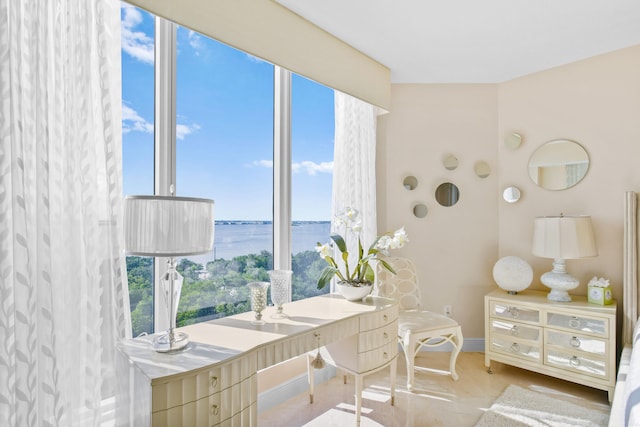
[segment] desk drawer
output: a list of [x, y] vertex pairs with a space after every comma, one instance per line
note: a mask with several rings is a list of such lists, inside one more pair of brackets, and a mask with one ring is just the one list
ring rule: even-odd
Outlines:
[[394, 357], [396, 357], [398, 350], [398, 345], [396, 340], [394, 340], [386, 344], [381, 347], [364, 352], [358, 354], [358, 372], [363, 373], [380, 367], [386, 363], [392, 361]]
[[600, 357], [604, 357], [608, 354], [607, 341], [599, 338], [550, 330], [546, 330], [546, 336], [545, 345], [557, 347], [560, 350], [568, 350], [572, 352], [583, 352]]
[[507, 320], [495, 319], [491, 319], [491, 333], [496, 336], [517, 337], [529, 340], [540, 341], [541, 329], [540, 327], [532, 326], [515, 322], [511, 322]]
[[152, 385], [152, 412], [168, 409], [204, 398], [239, 383], [257, 371], [255, 356], [249, 355], [214, 369], [205, 370], [166, 382]]
[[208, 427], [229, 421], [237, 414], [241, 414], [254, 403], [253, 399], [255, 384], [255, 377], [250, 377], [237, 384], [199, 400], [165, 410], [152, 413], [152, 427], [195, 426], [204, 426]]
[[398, 316], [398, 307], [399, 306], [395, 305], [386, 309], [378, 311], [365, 315], [361, 315], [359, 322], [359, 328], [360, 332], [363, 332], [379, 328], [390, 323], [395, 321]]
[[383, 327], [365, 332], [361, 332], [358, 337], [359, 339], [359, 344], [358, 348], [359, 352], [363, 352], [383, 346], [391, 342], [397, 343], [397, 336], [398, 330], [397, 323], [393, 322]]
[[554, 350], [547, 350], [545, 353], [545, 364], [562, 368], [571, 371], [589, 375], [598, 378], [605, 379], [609, 379], [608, 368], [606, 360], [594, 357], [584, 353]]

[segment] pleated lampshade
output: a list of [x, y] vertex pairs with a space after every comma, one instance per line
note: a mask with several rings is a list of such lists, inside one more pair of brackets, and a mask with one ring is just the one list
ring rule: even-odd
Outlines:
[[128, 196], [125, 200], [124, 226], [125, 234], [125, 250], [128, 255], [174, 257], [201, 254], [212, 251], [214, 236], [214, 201], [206, 199], [169, 196]]
[[547, 216], [535, 218], [534, 226], [533, 245], [533, 254], [540, 257], [559, 259], [574, 259], [597, 256], [598, 254], [591, 220], [591, 216]]

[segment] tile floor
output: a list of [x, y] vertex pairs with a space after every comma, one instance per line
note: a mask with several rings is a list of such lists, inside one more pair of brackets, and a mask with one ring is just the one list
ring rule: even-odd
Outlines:
[[[440, 352], [426, 352], [419, 356], [418, 365], [434, 367], [433, 371], [416, 373], [414, 392], [410, 394], [406, 388], [406, 372], [404, 359], [400, 353], [398, 361], [398, 375], [395, 406], [390, 405], [388, 368], [365, 378], [361, 426], [409, 427], [444, 426], [460, 427], [473, 426], [484, 412], [509, 384], [514, 384], [540, 392], [551, 394], [557, 398], [595, 408], [610, 408], [606, 392], [498, 363], [492, 362], [493, 374], [488, 374], [484, 365], [484, 353], [464, 352], [458, 358], [457, 369], [460, 379], [456, 382], [437, 369], [447, 369], [449, 353]], [[314, 404], [309, 404], [308, 395], [304, 393], [296, 396], [277, 406], [259, 414], [259, 426], [287, 427], [291, 426], [338, 427], [355, 425], [354, 406], [354, 388], [353, 377], [344, 386], [341, 375], [315, 388]]]

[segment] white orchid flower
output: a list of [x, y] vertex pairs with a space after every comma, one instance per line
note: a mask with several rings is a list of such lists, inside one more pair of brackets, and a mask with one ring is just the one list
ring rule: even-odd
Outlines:
[[317, 244], [315, 248], [316, 250], [319, 254], [321, 258], [323, 258], [330, 257], [333, 253], [332, 247], [328, 244]]

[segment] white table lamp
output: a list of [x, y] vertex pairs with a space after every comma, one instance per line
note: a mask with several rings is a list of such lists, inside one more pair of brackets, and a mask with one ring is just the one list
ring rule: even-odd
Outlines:
[[541, 282], [551, 290], [547, 297], [551, 301], [567, 302], [572, 300], [567, 291], [577, 288], [580, 281], [567, 273], [565, 260], [598, 256], [591, 219], [589, 216], [559, 216], [539, 217], [534, 220], [533, 254], [540, 257], [553, 258], [553, 270], [542, 275]]
[[162, 297], [169, 317], [169, 329], [155, 338], [153, 344], [156, 351], [167, 352], [184, 349], [188, 342], [188, 335], [175, 331], [178, 305], [183, 279], [176, 269], [177, 262], [176, 257], [207, 253], [212, 251], [214, 234], [213, 200], [206, 199], [166, 196], [128, 196], [125, 200], [124, 228], [125, 232], [125, 250], [127, 255], [167, 257], [167, 269], [160, 280]]

